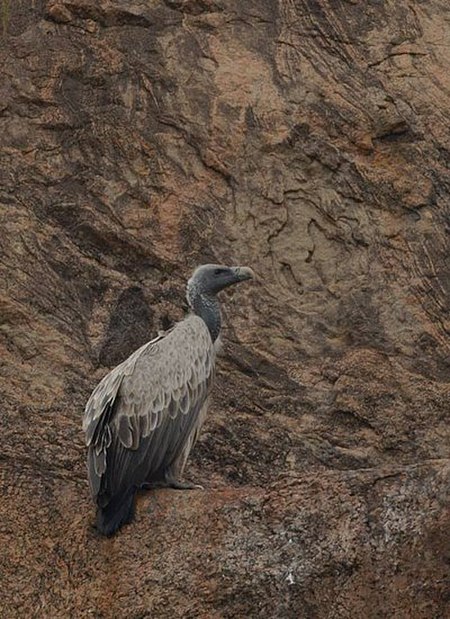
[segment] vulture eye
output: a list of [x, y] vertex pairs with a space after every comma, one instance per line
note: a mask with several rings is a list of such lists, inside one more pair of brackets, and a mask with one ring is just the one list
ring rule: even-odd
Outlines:
[[225, 273], [226, 271], [226, 270], [222, 268], [218, 268], [216, 269], [215, 269], [214, 273], [215, 275], [219, 275]]

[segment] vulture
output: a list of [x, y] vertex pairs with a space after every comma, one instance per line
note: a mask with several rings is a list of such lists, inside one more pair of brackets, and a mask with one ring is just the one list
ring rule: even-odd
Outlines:
[[97, 509], [96, 527], [102, 535], [111, 536], [133, 519], [136, 492], [141, 488], [166, 487], [181, 489], [199, 487], [182, 481], [182, 475], [188, 456], [198, 437], [205, 418], [209, 394], [213, 383], [221, 320], [220, 306], [217, 294], [226, 287], [253, 278], [253, 271], [247, 267], [230, 267], [206, 263], [196, 269], [187, 283], [187, 299], [190, 310], [185, 319], [141, 347], [104, 377], [91, 394], [84, 411], [83, 426], [86, 440], [89, 483]]

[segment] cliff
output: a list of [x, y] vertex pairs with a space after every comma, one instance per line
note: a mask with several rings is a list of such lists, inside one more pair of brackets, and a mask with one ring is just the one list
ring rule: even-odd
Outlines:
[[[218, 0], [47, 0], [3, 2], [0, 47], [0, 218], [0, 356], [1, 413], [0, 418], [0, 613], [2, 617], [195, 618], [444, 618], [449, 599], [450, 363], [450, 178], [448, 172], [450, 149], [450, 33], [446, 1]], [[111, 540], [99, 539], [92, 527], [94, 512], [87, 487], [81, 417], [89, 392], [110, 367], [184, 314], [184, 283], [195, 265], [209, 261], [249, 265], [258, 273], [258, 282], [224, 294], [224, 349], [208, 421], [186, 475], [205, 486], [205, 491], [159, 491], [141, 496], [135, 522]]]

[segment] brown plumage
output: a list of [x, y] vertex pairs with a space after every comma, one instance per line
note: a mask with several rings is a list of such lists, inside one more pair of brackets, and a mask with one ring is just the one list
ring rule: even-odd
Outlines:
[[195, 272], [188, 285], [188, 299], [194, 312], [170, 330], [140, 348], [121, 364], [107, 374], [94, 390], [86, 406], [83, 423], [88, 451], [88, 472], [92, 494], [97, 504], [97, 527], [102, 534], [111, 535], [133, 517], [135, 492], [143, 486], [194, 487], [179, 481], [189, 454], [198, 437], [206, 412], [208, 395], [213, 382], [220, 314], [216, 295], [219, 290], [231, 284], [252, 277], [252, 272], [242, 267], [222, 267], [218, 265], [204, 265]]

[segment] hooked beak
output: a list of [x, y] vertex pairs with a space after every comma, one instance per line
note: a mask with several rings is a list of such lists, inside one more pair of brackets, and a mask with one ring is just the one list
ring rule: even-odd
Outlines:
[[233, 270], [235, 274], [236, 278], [238, 282], [256, 278], [255, 277], [255, 274], [251, 268], [243, 266], [239, 266], [237, 267], [233, 267]]

